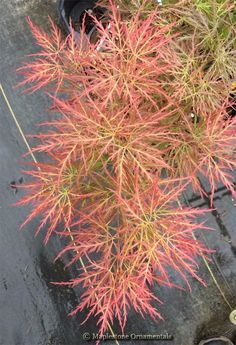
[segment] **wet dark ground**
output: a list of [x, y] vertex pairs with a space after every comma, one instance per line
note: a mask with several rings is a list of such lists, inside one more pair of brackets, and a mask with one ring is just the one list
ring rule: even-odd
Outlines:
[[[26, 150], [25, 144], [1, 94], [0, 96], [0, 345], [78, 345], [88, 344], [81, 338], [84, 332], [96, 333], [96, 320], [91, 320], [85, 325], [79, 326], [86, 313], [67, 318], [67, 314], [76, 306], [82, 289], [73, 290], [69, 288], [54, 286], [49, 282], [68, 280], [75, 274], [76, 267], [71, 271], [64, 271], [64, 262], [58, 261], [55, 265], [53, 261], [55, 256], [62, 246], [59, 239], [54, 239], [44, 248], [41, 234], [34, 240], [35, 221], [30, 224], [21, 232], [19, 228], [28, 211], [27, 207], [21, 208], [13, 208], [9, 206], [21, 198], [23, 192], [9, 185], [21, 183], [26, 177], [19, 172], [27, 159], [21, 157]], [[175, 345], [196, 345], [200, 338], [220, 334], [230, 334], [236, 345], [235, 328], [227, 321], [230, 309], [216, 287], [203, 261], [199, 260], [201, 275], [209, 285], [207, 289], [191, 278], [192, 292], [155, 287], [156, 293], [165, 303], [158, 308], [166, 321], [157, 324], [148, 318], [144, 320], [131, 310], [126, 328], [126, 334], [159, 334], [168, 332], [175, 338], [171, 341], [124, 341], [119, 343], [128, 345], [149, 343], [161, 345], [168, 343]], [[32, 133], [38, 131], [34, 124], [50, 117], [45, 110], [48, 106], [48, 100], [40, 91], [30, 96], [12, 88], [21, 78], [15, 73], [16, 67], [23, 61], [25, 55], [34, 51], [33, 40], [25, 21], [25, 16], [30, 15], [33, 21], [45, 27], [47, 23], [47, 14], [55, 16], [56, 10], [55, 0], [0, 0], [0, 80], [24, 133]], [[218, 211], [207, 214], [207, 224], [217, 230], [197, 235], [216, 251], [212, 258], [211, 267], [229, 303], [236, 308], [236, 233], [235, 228], [236, 202], [222, 187], [216, 194], [214, 203]], [[201, 200], [189, 191], [186, 195], [186, 199], [194, 206], [207, 207], [207, 200]], [[119, 334], [119, 327], [114, 325], [114, 332]], [[105, 344], [116, 344], [113, 340]]]

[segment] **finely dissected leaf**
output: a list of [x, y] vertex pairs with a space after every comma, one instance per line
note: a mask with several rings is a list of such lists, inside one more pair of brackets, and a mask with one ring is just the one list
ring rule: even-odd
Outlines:
[[171, 137], [169, 143], [169, 152], [167, 156], [170, 164], [172, 165], [175, 176], [190, 176], [195, 189], [202, 194], [204, 192], [198, 180], [199, 175], [201, 174], [208, 178], [211, 190], [211, 202], [213, 201], [214, 191], [219, 181], [222, 182], [234, 195], [235, 191], [232, 172], [236, 167], [236, 154], [235, 150], [236, 138], [236, 118], [230, 118], [227, 114], [228, 105], [225, 103], [218, 109], [210, 114], [207, 114], [192, 118], [190, 116], [183, 118], [181, 130], [176, 130], [176, 136]]
[[[56, 129], [37, 136], [43, 143], [37, 147], [35, 151], [49, 152], [54, 155], [60, 153], [65, 161], [73, 159], [81, 159], [87, 171], [101, 168], [105, 165], [111, 165], [120, 189], [122, 188], [122, 184], [127, 182], [129, 175], [137, 169], [140, 171], [140, 178], [145, 178], [151, 180], [153, 175], [152, 170], [154, 167], [159, 172], [164, 168], [170, 169], [170, 167], [165, 161], [163, 157], [166, 149], [152, 143], [168, 140], [169, 130], [167, 126], [160, 127], [160, 122], [173, 112], [168, 109], [155, 110], [152, 114], [149, 113], [150, 107], [140, 107], [138, 115], [135, 109], [131, 109], [130, 106], [125, 107], [121, 107], [117, 105], [109, 108], [105, 107], [97, 101], [95, 102], [91, 97], [87, 97], [87, 101], [81, 100], [72, 104], [67, 104], [59, 99], [55, 99], [55, 108], [62, 113], [63, 117], [58, 120], [46, 123]], [[143, 114], [140, 119], [139, 114]]]
[[122, 16], [122, 18], [126, 18], [129, 19], [140, 11], [140, 7], [142, 12], [142, 17], [143, 19], [148, 17], [153, 10], [156, 10], [158, 2], [155, 0], [116, 0], [112, 1], [112, 3], [108, 0], [98, 0], [96, 4], [96, 5], [100, 7], [105, 8], [111, 13], [113, 4], [117, 7], [119, 8], [119, 12]]
[[[130, 103], [138, 112], [140, 103], [147, 101], [151, 102], [153, 106], [159, 107], [164, 103], [176, 104], [165, 89], [166, 79], [178, 63], [175, 57], [175, 52], [170, 46], [171, 36], [167, 35], [170, 25], [158, 29], [151, 24], [158, 18], [155, 10], [145, 21], [141, 19], [141, 9], [128, 23], [122, 20], [116, 7], [112, 5], [112, 11], [109, 15], [109, 25], [105, 26], [92, 16], [97, 28], [99, 40], [94, 44], [86, 41], [85, 28], [82, 28], [79, 41], [75, 39], [74, 34], [62, 43], [57, 28], [52, 24], [52, 32], [50, 36], [44, 33], [30, 22], [31, 27], [38, 44], [44, 48], [39, 54], [34, 55], [34, 61], [27, 63], [17, 70], [25, 75], [25, 79], [20, 85], [27, 83], [35, 83], [29, 89], [34, 90], [57, 81], [56, 90], [65, 92], [72, 100], [90, 94], [99, 99], [107, 106], [109, 102]], [[159, 104], [156, 104], [155, 95], [159, 97]], [[81, 87], [85, 90], [82, 93]]]
[[182, 67], [177, 71], [177, 75], [173, 80], [173, 88], [177, 98], [182, 99], [193, 107], [194, 111], [199, 112], [214, 111], [228, 98], [230, 94], [235, 93], [232, 89], [232, 83], [235, 79], [236, 75], [236, 37], [235, 4], [230, 0], [217, 1], [215, 0], [195, 0], [173, 1], [165, 0], [159, 8], [159, 23], [162, 22], [164, 26], [169, 22], [175, 21], [175, 26], [172, 26], [171, 32], [179, 33], [175, 39], [175, 46], [178, 57], [182, 62]]
[[[67, 283], [61, 283], [75, 286], [82, 283], [85, 291], [81, 297], [81, 301], [77, 308], [71, 313], [72, 315], [84, 309], [89, 308], [86, 320], [92, 315], [98, 315], [101, 335], [107, 330], [108, 322], [113, 323], [114, 317], [118, 318], [122, 331], [126, 323], [128, 310], [132, 307], [143, 316], [147, 313], [155, 319], [162, 317], [151, 304], [151, 300], [155, 300], [160, 303], [151, 290], [153, 282], [171, 287], [175, 286], [169, 275], [169, 268], [171, 267], [178, 272], [190, 288], [186, 273], [190, 274], [203, 283], [197, 274], [198, 265], [196, 260], [197, 256], [206, 256], [207, 251], [199, 241], [193, 239], [192, 235], [199, 227], [204, 228], [203, 224], [198, 225], [193, 221], [198, 215], [203, 214], [205, 210], [179, 209], [177, 205], [173, 205], [185, 186], [178, 183], [162, 181], [161, 189], [156, 182], [141, 192], [136, 182], [134, 186], [135, 191], [131, 198], [127, 192], [126, 197], [118, 197], [119, 213], [117, 221], [120, 226], [110, 226], [104, 223], [99, 213], [90, 217], [85, 227], [73, 232], [73, 241], [59, 253], [59, 257], [68, 251], [74, 252], [74, 257], [70, 263], [76, 262], [81, 256], [85, 257], [87, 263], [85, 271], [77, 278]], [[95, 253], [100, 258], [95, 261], [91, 255]], [[66, 232], [60, 234], [70, 236]]]
[[14, 205], [24, 205], [30, 203], [34, 207], [22, 225], [22, 228], [33, 219], [39, 216], [42, 218], [39, 226], [36, 231], [36, 235], [43, 228], [47, 227], [45, 239], [46, 244], [51, 235], [58, 225], [62, 223], [65, 227], [69, 227], [73, 218], [74, 208], [76, 204], [80, 200], [80, 196], [75, 188], [77, 176], [79, 170], [75, 164], [67, 165], [61, 173], [60, 179], [58, 178], [60, 171], [60, 161], [56, 161], [53, 163], [48, 164], [44, 163], [32, 164], [35, 169], [33, 170], [26, 170], [24, 173], [33, 177], [32, 181], [18, 186], [23, 188], [27, 191], [26, 195], [18, 202]]

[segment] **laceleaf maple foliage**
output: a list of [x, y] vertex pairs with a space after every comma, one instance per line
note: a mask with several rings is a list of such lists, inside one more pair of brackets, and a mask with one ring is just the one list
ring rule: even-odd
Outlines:
[[181, 100], [184, 106], [192, 110], [188, 113], [203, 114], [212, 113], [222, 106], [223, 103], [229, 98], [232, 93], [231, 81], [227, 78], [225, 78], [219, 73], [212, 74], [207, 67], [208, 61], [210, 64], [210, 52], [200, 52], [199, 44], [198, 46], [194, 32], [191, 38], [175, 45], [177, 55], [181, 63], [175, 73], [176, 73], [174, 77], [170, 82], [173, 95], [177, 100]]
[[85, 26], [82, 27], [79, 42], [73, 33], [66, 41], [62, 41], [59, 30], [52, 23], [52, 33], [48, 35], [28, 21], [39, 46], [43, 46], [43, 50], [36, 54], [31, 55], [35, 60], [25, 64], [17, 70], [26, 77], [19, 85], [30, 84], [30, 90], [34, 91], [46, 85], [56, 82], [56, 90], [65, 92], [72, 99], [86, 96], [90, 94], [103, 101], [105, 106], [111, 103], [130, 104], [139, 111], [139, 104], [147, 101], [154, 106], [159, 107], [168, 102], [168, 105], [174, 104], [174, 98], [171, 98], [166, 90], [166, 86], [168, 82], [168, 77], [178, 64], [175, 52], [170, 45], [173, 36], [167, 34], [170, 29], [170, 25], [158, 29], [152, 25], [157, 19], [157, 10], [153, 11], [147, 19], [141, 20], [141, 9], [127, 22], [123, 20], [118, 9], [110, 1], [111, 7], [110, 20], [109, 25], [105, 26], [94, 17], [92, 17], [97, 29], [99, 39], [94, 43], [88, 42], [88, 38], [85, 32]]
[[174, 89], [177, 97], [185, 100], [188, 104], [192, 104], [193, 110], [197, 113], [203, 113], [215, 111], [231, 94], [235, 94], [232, 85], [236, 77], [236, 26], [235, 3], [230, 0], [184, 0], [178, 1], [164, 0], [162, 6], [159, 6], [159, 22], [165, 26], [169, 23], [176, 22], [170, 31], [173, 33], [178, 33], [174, 41], [177, 55], [182, 62], [182, 67], [177, 71], [177, 75], [174, 79]]
[[31, 176], [31, 181], [20, 185], [19, 188], [24, 188], [27, 192], [25, 196], [20, 201], [15, 204], [16, 206], [23, 205], [30, 203], [32, 206], [32, 210], [22, 225], [22, 228], [33, 219], [39, 216], [41, 217], [40, 224], [36, 231], [36, 236], [41, 229], [45, 229], [46, 224], [47, 226], [45, 241], [47, 243], [52, 233], [58, 225], [63, 224], [64, 227], [69, 227], [73, 218], [73, 212], [75, 204], [81, 199], [75, 187], [79, 174], [79, 167], [75, 164], [68, 164], [62, 172], [59, 158], [50, 163], [31, 163], [34, 169], [22, 171], [23, 173]]
[[181, 119], [181, 130], [176, 129], [176, 136], [171, 136], [169, 143], [169, 152], [167, 155], [168, 162], [172, 167], [174, 172], [174, 176], [190, 176], [194, 189], [203, 196], [204, 192], [199, 181], [199, 175], [205, 176], [208, 180], [211, 192], [211, 202], [213, 202], [214, 192], [219, 182], [223, 183], [235, 196], [235, 188], [232, 173], [236, 167], [236, 157], [235, 153], [236, 137], [236, 118], [229, 116], [227, 111], [229, 107], [229, 103], [224, 103], [217, 110], [210, 113], [202, 114], [197, 116], [192, 113], [193, 117], [188, 116]]
[[[97, 28], [98, 38], [96, 42], [89, 42], [83, 23], [79, 37], [73, 32], [65, 41], [54, 24], [49, 35], [28, 21], [38, 44], [42, 50], [32, 56], [33, 62], [28, 62], [18, 70], [26, 77], [19, 85], [29, 84], [31, 92], [46, 86], [53, 88], [53, 111], [59, 113], [57, 119], [42, 124], [44, 131], [34, 136], [41, 141], [32, 151], [45, 153], [52, 162], [35, 164], [35, 169], [27, 172], [33, 179], [26, 186], [28, 193], [18, 204], [33, 203], [33, 208], [25, 223], [40, 215], [42, 219], [38, 229], [46, 228], [46, 241], [55, 234], [68, 237], [70, 242], [59, 255], [71, 250], [74, 255], [70, 263], [77, 263], [81, 256], [85, 261], [85, 271], [70, 282], [62, 283], [73, 285], [82, 284], [85, 289], [81, 302], [73, 313], [89, 307], [88, 317], [92, 315], [98, 316], [101, 335], [107, 328], [116, 316], [123, 331], [127, 318], [128, 311], [132, 306], [143, 316], [147, 314], [154, 318], [161, 317], [152, 304], [152, 300], [159, 302], [151, 290], [153, 283], [175, 286], [169, 276], [169, 269], [175, 270], [187, 284], [189, 274], [203, 283], [197, 272], [197, 257], [206, 255], [208, 250], [192, 236], [198, 228], [204, 228], [203, 224], [196, 225], [195, 219], [205, 211], [180, 207], [177, 201], [190, 179], [201, 192], [196, 178], [202, 171], [210, 179], [212, 194], [219, 179], [232, 191], [231, 169], [235, 166], [235, 121], [227, 117], [228, 104], [219, 102], [219, 111], [214, 112], [209, 110], [191, 115], [192, 108], [199, 104], [198, 99], [184, 90], [179, 81], [183, 76], [186, 61], [176, 47], [175, 35], [170, 34], [173, 24], [157, 26], [158, 10], [151, 10], [148, 16], [142, 16], [142, 7], [135, 11], [127, 22], [113, 2], [109, 0], [109, 24], [100, 23], [96, 18], [92, 17]], [[145, 0], [142, 6], [149, 4]]]
[[[205, 249], [201, 243], [191, 237], [200, 226], [203, 230], [204, 225], [193, 222], [197, 216], [204, 213], [204, 210], [186, 208], [180, 209], [177, 203], [178, 198], [185, 186], [171, 181], [156, 182], [139, 191], [138, 175], [130, 191], [123, 197], [118, 196], [117, 205], [116, 226], [105, 223], [98, 213], [87, 219], [86, 226], [73, 231], [73, 240], [60, 252], [59, 257], [69, 250], [75, 254], [70, 264], [75, 263], [81, 257], [85, 257], [86, 265], [84, 272], [70, 282], [58, 283], [75, 286], [82, 284], [84, 288], [80, 303], [72, 313], [72, 315], [87, 308], [89, 312], [84, 322], [92, 315], [98, 316], [98, 324], [101, 335], [108, 329], [108, 323], [113, 324], [114, 318], [118, 318], [123, 333], [129, 309], [133, 308], [143, 316], [148, 313], [154, 320], [162, 318], [152, 302], [161, 303], [152, 290], [152, 285], [156, 283], [170, 287], [176, 287], [175, 281], [171, 281], [169, 268], [172, 267], [182, 278], [191, 290], [186, 272], [204, 284], [202, 280], [197, 274], [198, 265], [196, 260], [197, 256], [204, 256], [211, 251]], [[60, 235], [71, 236], [68, 232], [64, 232]], [[91, 257], [95, 252], [97, 260]]]
[[69, 228], [75, 224], [77, 225], [84, 222], [95, 213], [102, 213], [104, 221], [108, 222], [113, 219], [117, 208], [117, 199], [115, 191], [117, 187], [117, 182], [107, 168], [103, 167], [102, 161], [97, 164], [92, 166], [88, 172], [82, 160], [71, 158], [65, 161], [64, 157], [59, 155], [56, 157], [50, 154], [51, 163], [32, 163], [34, 169], [22, 171], [31, 177], [31, 181], [18, 186], [26, 190], [26, 194], [15, 206], [24, 205], [29, 203], [33, 206], [32, 210], [21, 227], [23, 227], [33, 219], [39, 216], [41, 217], [40, 224], [36, 231], [36, 235], [42, 230], [46, 230], [45, 245], [53, 233], [59, 226], [64, 229]]
[[150, 1], [144, 0], [114, 0], [112, 3], [108, 0], [99, 0], [96, 2], [96, 6], [107, 9], [108, 12], [113, 10], [112, 9], [113, 4], [114, 5], [119, 9], [119, 13], [120, 13], [123, 19], [127, 19], [129, 20], [133, 15], [134, 17], [138, 11], [139, 13], [141, 8], [142, 12], [142, 17], [143, 19], [148, 17], [153, 10], [156, 10], [158, 4], [158, 0], [148, 0]]
[[154, 145], [155, 142], [160, 143], [168, 141], [170, 134], [170, 129], [166, 126], [161, 126], [161, 121], [172, 114], [173, 110], [165, 108], [158, 110], [147, 104], [140, 106], [138, 112], [129, 105], [119, 105], [115, 104], [108, 107], [98, 100], [93, 100], [91, 96], [87, 95], [86, 100], [78, 100], [77, 102], [69, 103], [54, 98], [54, 108], [62, 114], [62, 118], [43, 124], [55, 129], [35, 136], [41, 140], [41, 144], [33, 150], [38, 151], [47, 152], [55, 155], [60, 153], [63, 158], [64, 163], [72, 159], [80, 159], [83, 163], [86, 172], [103, 167], [108, 164], [111, 164], [120, 192], [122, 189], [123, 183], [127, 183], [134, 171], [139, 170], [139, 174], [140, 182], [145, 179], [151, 181], [154, 175], [153, 168], [155, 168], [155, 175], [160, 175], [163, 168], [171, 170], [170, 166], [166, 161], [164, 157], [166, 149], [160, 145]]

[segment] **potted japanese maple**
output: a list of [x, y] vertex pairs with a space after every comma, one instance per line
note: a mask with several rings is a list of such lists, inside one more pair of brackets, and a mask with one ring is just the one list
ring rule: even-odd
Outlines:
[[[21, 84], [29, 84], [32, 91], [50, 85], [53, 89], [53, 109], [60, 114], [59, 118], [43, 125], [49, 129], [36, 135], [41, 143], [33, 150], [43, 152], [50, 159], [50, 163], [33, 163], [33, 169], [25, 172], [34, 179], [24, 186], [29, 192], [18, 204], [33, 203], [34, 207], [23, 225], [38, 216], [42, 216], [37, 232], [46, 228], [45, 242], [59, 234], [68, 238], [69, 244], [60, 252], [59, 257], [68, 251], [74, 253], [71, 263], [75, 264], [81, 257], [85, 259], [84, 271], [71, 281], [60, 283], [72, 285], [83, 284], [85, 291], [78, 306], [71, 314], [89, 308], [88, 316], [99, 315], [100, 334], [104, 333], [116, 316], [123, 332], [131, 305], [140, 315], [148, 314], [154, 319], [161, 317], [155, 304], [160, 302], [151, 289], [154, 283], [173, 287], [178, 285], [170, 278], [169, 267], [177, 272], [190, 289], [187, 274], [204, 283], [197, 273], [196, 257], [207, 257], [208, 250], [193, 236], [199, 228], [205, 229], [204, 224], [197, 224], [194, 220], [205, 211], [180, 206], [179, 199], [187, 184], [192, 183], [193, 188], [203, 196], [204, 192], [198, 176], [203, 173], [209, 181], [212, 203], [216, 185], [220, 181], [234, 194], [232, 171], [236, 166], [235, 151], [235, 138], [236, 119], [228, 116], [229, 98], [233, 76], [231, 65], [234, 58], [229, 54], [231, 61], [225, 74], [218, 68], [215, 76], [203, 69], [205, 53], [199, 42], [180, 32], [181, 25], [175, 21], [169, 22], [173, 15], [173, 9], [157, 5], [149, 1], [132, 2], [107, 0], [98, 2], [99, 6], [107, 7], [109, 26], [91, 13], [87, 12], [96, 28], [98, 39], [93, 41], [88, 39], [85, 25], [81, 24], [79, 39], [75, 40], [75, 33], [73, 29], [65, 41], [58, 28], [52, 22], [52, 32], [46, 33], [29, 21], [30, 26], [38, 44], [43, 50], [19, 70], [25, 77]], [[174, 14], [180, 10], [175, 8]]]

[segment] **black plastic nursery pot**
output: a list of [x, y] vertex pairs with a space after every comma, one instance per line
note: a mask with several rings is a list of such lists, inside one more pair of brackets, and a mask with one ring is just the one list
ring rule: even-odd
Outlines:
[[96, 0], [59, 0], [58, 7], [59, 15], [61, 24], [68, 35], [71, 31], [71, 26], [78, 34], [79, 32], [85, 16], [85, 29], [86, 33], [90, 38], [92, 42], [95, 35], [96, 37], [96, 28], [93, 21], [91, 17], [85, 15], [88, 11], [99, 19], [102, 19], [104, 16], [104, 10], [100, 7], [95, 7]]
[[87, 11], [91, 10], [95, 5], [95, 1], [93, 0], [87, 0], [83, 1], [77, 0], [59, 0], [59, 4], [58, 6], [61, 23], [68, 34], [70, 33], [70, 18], [72, 22], [72, 24], [76, 30], [76, 31], [80, 31], [79, 30], [80, 24], [79, 26], [78, 24], [76, 28], [76, 23], [81, 24], [84, 16], [86, 12]]

